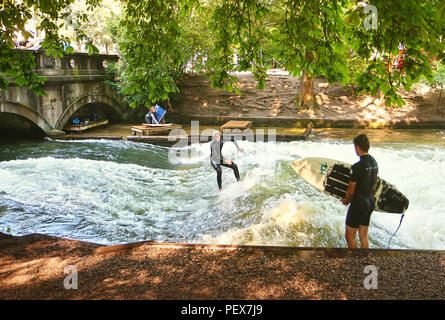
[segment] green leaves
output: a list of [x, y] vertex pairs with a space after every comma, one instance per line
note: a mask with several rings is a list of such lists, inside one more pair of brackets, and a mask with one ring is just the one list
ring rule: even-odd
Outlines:
[[[117, 67], [117, 86], [132, 106], [151, 104], [178, 92], [176, 85], [188, 63], [193, 64], [193, 71], [210, 72], [211, 83], [214, 87], [239, 93], [235, 71], [252, 71], [260, 89], [264, 88], [267, 68], [275, 57], [292, 75], [300, 77], [304, 72], [312, 78], [323, 75], [331, 83], [339, 82], [343, 85], [355, 84], [358, 91], [373, 94], [383, 93], [388, 104], [403, 105], [400, 89], [410, 90], [413, 84], [423, 78], [433, 81], [436, 74], [431, 65], [433, 59], [445, 61], [445, 50], [443, 38], [445, 31], [445, 2], [438, 0], [410, 0], [402, 1], [370, 0], [366, 3], [378, 9], [377, 29], [367, 29], [364, 23], [367, 15], [358, 1], [346, 0], [165, 0], [122, 0], [124, 15], [119, 23], [114, 23], [111, 29], [120, 48], [121, 59]], [[68, 25], [74, 28], [76, 41], [86, 43], [85, 47], [90, 54], [97, 53], [97, 33], [92, 32], [93, 24], [86, 29], [82, 27], [88, 19], [88, 12], [73, 9], [79, 2], [74, 0], [1, 1], [0, 22], [2, 29], [0, 36], [0, 89], [9, 85], [5, 77], [13, 77], [18, 85], [27, 85], [40, 94], [43, 80], [33, 76], [33, 55], [20, 54], [13, 49], [14, 33], [21, 31], [25, 39], [32, 36], [24, 28], [29, 19], [37, 17], [39, 31], [45, 31], [45, 38], [41, 44], [49, 56], [58, 57], [74, 52], [68, 36], [60, 36], [59, 31]], [[398, 47], [401, 42], [406, 48], [403, 70], [393, 68], [392, 63], [399, 53]], [[89, 11], [104, 0], [84, 0]]]
[[255, 78], [258, 82], [258, 88], [263, 89], [265, 84], [266, 70], [263, 64], [262, 53], [262, 44], [261, 40], [265, 35], [265, 31], [262, 24], [269, 11], [267, 7], [262, 1], [246, 0], [234, 1], [228, 0], [224, 0], [217, 4], [215, 8], [209, 24], [209, 28], [214, 41], [214, 46], [208, 61], [208, 66], [214, 72], [210, 77], [213, 86], [219, 89], [223, 88], [228, 91], [232, 91], [234, 88], [238, 95], [240, 91], [236, 89], [237, 78], [233, 74], [234, 71], [239, 71], [252, 70]]
[[179, 92], [176, 83], [182, 73], [182, 67], [190, 59], [184, 39], [184, 30], [180, 24], [181, 20], [189, 14], [191, 9], [190, 5], [194, 1], [186, 1], [170, 0], [166, 1], [156, 0], [135, 1], [129, 0], [125, 6], [125, 15], [116, 31], [118, 36], [121, 59], [117, 69], [117, 83], [121, 93], [127, 95], [126, 99], [133, 108], [142, 105], [149, 107], [156, 102], [168, 99], [169, 95]]
[[[382, 91], [388, 104], [403, 105], [404, 101], [398, 92], [402, 88], [409, 90], [421, 77], [432, 78], [430, 59], [435, 55], [440, 59], [444, 59], [444, 44], [440, 37], [444, 35], [443, 0], [399, 1], [375, 0], [367, 2], [378, 9], [377, 29], [367, 29], [364, 22], [367, 17], [362, 6], [357, 5], [357, 1], [339, 0], [282, 0], [264, 1], [242, 0], [224, 0], [201, 2], [189, 0], [168, 1], [164, 7], [157, 1], [152, 1], [149, 6], [147, 1], [127, 1], [127, 16], [124, 29], [139, 36], [127, 36], [120, 42], [122, 53], [127, 61], [123, 83], [135, 85], [130, 91], [153, 102], [175, 91], [174, 83], [181, 73], [178, 67], [191, 59], [201, 70], [211, 71], [210, 78], [213, 87], [240, 94], [234, 72], [251, 70], [261, 90], [265, 85], [267, 64], [264, 59], [277, 58], [293, 76], [301, 76], [303, 71], [311, 77], [325, 76], [330, 83], [339, 82], [345, 86], [351, 83], [357, 86], [357, 90], [375, 95]], [[398, 54], [398, 43], [404, 43], [407, 48], [403, 69], [398, 71], [389, 64]], [[202, 30], [204, 37], [197, 35], [195, 30]], [[182, 44], [188, 50], [178, 50]], [[182, 19], [188, 19], [186, 23], [178, 23]], [[162, 56], [156, 49], [162, 48]], [[208, 57], [207, 62], [203, 62], [203, 57]], [[144, 39], [145, 44], [140, 43], [140, 39]]]
[[282, 59], [286, 59], [286, 68], [294, 75], [299, 75], [304, 71], [314, 77], [322, 75], [326, 77], [330, 83], [340, 81], [345, 84], [348, 78], [346, 74], [346, 61], [344, 55], [346, 48], [342, 38], [345, 31], [345, 27], [343, 15], [341, 8], [345, 1], [333, 0], [335, 1], [311, 0], [309, 1], [286, 1], [286, 12], [279, 26], [281, 35], [280, 45], [282, 49], [280, 53]]
[[[22, 1], [1, 1], [0, 6], [0, 89], [7, 89], [9, 82], [6, 77], [13, 78], [16, 84], [22, 86], [27, 86], [38, 95], [44, 95], [43, 86], [45, 79], [37, 76], [34, 71], [36, 65], [33, 53], [24, 51], [14, 50], [17, 34], [21, 34], [25, 41], [34, 37], [25, 27], [31, 18], [37, 23], [37, 31], [45, 34], [45, 38], [40, 43], [41, 47], [46, 50], [46, 54], [53, 57], [61, 57], [66, 53], [74, 53], [73, 48], [69, 46], [64, 50], [64, 44], [69, 43], [69, 39], [59, 36], [59, 30], [64, 27], [66, 23], [65, 19], [69, 16], [68, 6], [72, 4], [74, 0], [26, 0]], [[87, 48], [90, 54], [97, 53], [97, 48], [90, 43], [87, 43]], [[85, 0], [89, 7], [96, 6], [101, 0]], [[86, 15], [80, 20], [85, 21]], [[81, 37], [85, 35], [79, 33]]]
[[43, 86], [46, 78], [39, 77], [33, 72], [36, 65], [34, 54], [31, 52], [21, 51], [4, 48], [0, 48], [0, 70], [3, 76], [0, 79], [0, 89], [7, 89], [9, 82], [6, 77], [14, 78], [13, 79], [16, 85], [23, 86], [29, 86], [29, 88], [37, 94], [42, 96], [46, 94], [43, 90]]
[[435, 69], [437, 69], [433, 72], [433, 76], [429, 79], [429, 83], [433, 88], [445, 91], [445, 65], [436, 62]]
[[[361, 22], [364, 16], [362, 7], [356, 6], [346, 14], [347, 30], [347, 43], [359, 56], [372, 62], [366, 72], [360, 75], [358, 81], [359, 91], [369, 93], [373, 95], [381, 91], [385, 97], [385, 103], [389, 105], [393, 104], [401, 106], [404, 102], [398, 91], [402, 86], [409, 91], [413, 83], [418, 82], [422, 77], [431, 78], [432, 74], [431, 65], [431, 59], [435, 56], [440, 56], [445, 51], [445, 44], [442, 39], [445, 28], [445, 20], [441, 14], [443, 1], [428, 0], [414, 1], [396, 1], [374, 0], [367, 3], [376, 7], [378, 11], [378, 28], [374, 30], [366, 30]], [[407, 50], [403, 56], [399, 57], [399, 47], [402, 43]], [[404, 61], [402, 70], [397, 70], [397, 63], [400, 57]]]
[[89, 55], [97, 54], [99, 53], [99, 49], [94, 45], [92, 45], [94, 44], [90, 41], [86, 43], [85, 47], [88, 51]]

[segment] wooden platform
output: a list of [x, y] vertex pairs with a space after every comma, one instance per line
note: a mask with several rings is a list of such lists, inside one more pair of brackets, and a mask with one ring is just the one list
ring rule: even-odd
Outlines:
[[252, 121], [246, 121], [230, 120], [220, 127], [221, 131], [224, 132], [240, 131], [242, 132], [245, 130], [250, 129], [252, 125]]
[[84, 131], [89, 129], [106, 125], [108, 125], [108, 120], [104, 120], [102, 121], [92, 122], [88, 124], [73, 124], [65, 126], [63, 130], [66, 131], [75, 132], [79, 132]]
[[143, 136], [151, 135], [151, 134], [155, 133], [157, 134], [161, 132], [168, 132], [174, 129], [179, 129], [183, 127], [180, 125], [174, 124], [170, 124], [172, 125], [158, 126], [149, 126], [145, 125], [133, 126], [131, 128], [133, 135], [137, 135], [137, 133], [139, 133]]
[[[195, 143], [207, 143], [213, 140], [212, 135], [195, 135], [179, 136], [175, 135], [163, 136], [152, 135], [148, 136], [133, 135], [131, 136], [127, 136], [126, 140], [134, 142], [140, 142], [153, 144], [171, 147], [175, 145], [181, 140], [182, 146], [187, 145], [189, 146]], [[303, 141], [307, 139], [307, 137], [303, 135], [275, 135], [270, 137], [267, 135], [262, 136], [258, 136], [253, 134], [247, 136], [242, 133], [230, 133], [230, 137], [231, 136], [238, 140], [246, 140], [250, 142], [269, 142], [280, 141], [284, 142], [295, 141]]]

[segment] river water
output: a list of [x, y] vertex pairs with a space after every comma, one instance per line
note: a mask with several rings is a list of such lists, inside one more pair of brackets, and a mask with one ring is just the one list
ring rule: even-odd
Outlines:
[[[254, 143], [242, 140], [243, 153], [238, 153], [231, 142], [224, 144], [223, 154], [238, 164], [242, 181], [237, 183], [230, 168], [223, 168], [223, 193], [218, 192], [215, 172], [209, 164], [209, 143], [197, 144], [173, 152], [170, 148], [126, 141], [91, 140], [84, 141], [25, 141], [0, 144], [0, 232], [16, 235], [39, 233], [104, 244], [114, 244], [146, 240], [169, 242], [272, 245], [307, 247], [345, 247], [344, 230], [346, 207], [337, 200], [314, 189], [296, 175], [289, 165], [292, 160], [303, 157], [327, 157], [354, 164], [357, 160], [351, 140], [360, 131], [351, 129], [318, 130], [308, 141]], [[430, 249], [445, 249], [445, 200], [443, 183], [445, 179], [445, 130], [361, 130], [369, 135], [372, 145], [370, 152], [377, 160], [381, 177], [394, 185], [409, 198], [410, 204], [400, 229], [391, 241], [391, 248]], [[369, 233], [371, 248], [387, 248], [389, 239], [399, 224], [401, 215], [373, 212]]]

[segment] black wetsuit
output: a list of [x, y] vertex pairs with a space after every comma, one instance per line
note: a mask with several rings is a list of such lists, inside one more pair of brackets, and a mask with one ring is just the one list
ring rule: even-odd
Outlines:
[[347, 225], [353, 228], [358, 228], [358, 225], [369, 226], [371, 214], [375, 208], [375, 198], [373, 192], [373, 188], [376, 182], [378, 171], [378, 167], [377, 163], [373, 157], [369, 155], [360, 156], [360, 161], [356, 163], [352, 166], [352, 174], [350, 180], [352, 182], [356, 182], [356, 185], [352, 200], [347, 213], [346, 220]]
[[[240, 181], [239, 171], [237, 165], [232, 161], [231, 165], [226, 164], [223, 157], [221, 152], [223, 145], [225, 141], [222, 136], [219, 142], [213, 141], [210, 144], [211, 153], [210, 156], [210, 161], [212, 166], [217, 172], [217, 180], [218, 186], [221, 191], [222, 187], [222, 170], [221, 166], [230, 167], [234, 172], [235, 178]], [[236, 142], [232, 136], [231, 141], [238, 147]]]

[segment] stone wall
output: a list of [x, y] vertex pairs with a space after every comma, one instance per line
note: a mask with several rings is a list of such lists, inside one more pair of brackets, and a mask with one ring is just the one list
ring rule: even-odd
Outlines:
[[62, 58], [55, 58], [47, 56], [44, 51], [31, 51], [35, 56], [37, 66], [35, 72], [40, 76], [46, 78], [44, 89], [46, 96], [38, 96], [26, 87], [17, 86], [11, 78], [8, 79], [10, 85], [7, 90], [0, 90], [0, 113], [11, 113], [30, 121], [47, 134], [61, 130], [72, 114], [87, 105], [96, 104], [109, 109], [111, 114], [118, 118], [123, 112], [126, 106], [117, 95], [103, 82], [111, 77], [105, 72], [108, 63], [117, 61], [119, 56], [109, 55], [90, 55], [83, 53], [77, 53], [70, 55], [66, 55]]

